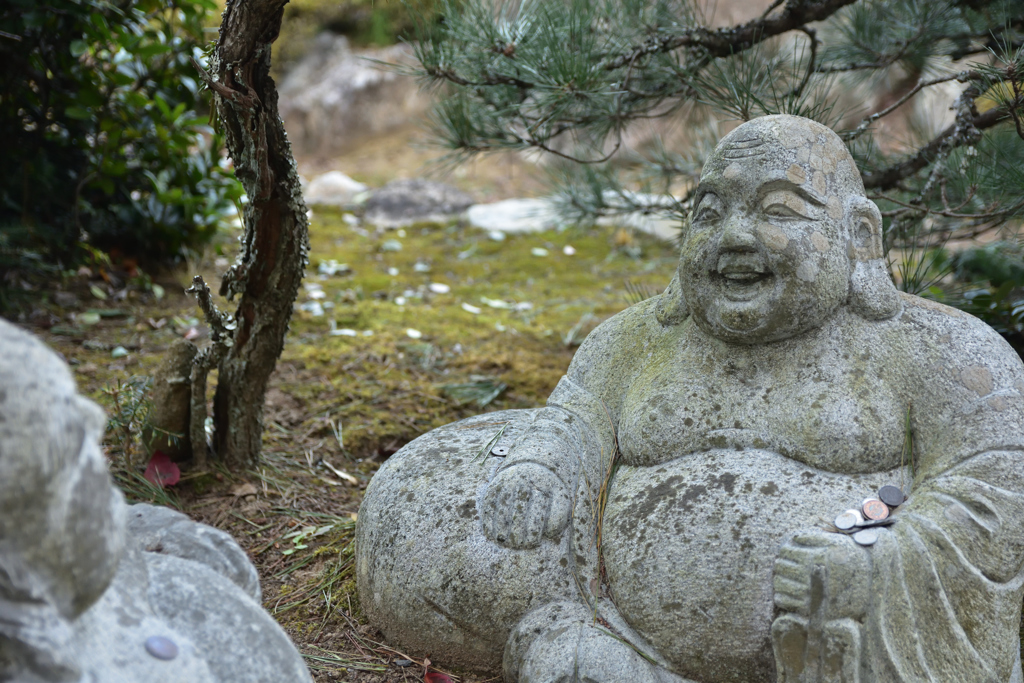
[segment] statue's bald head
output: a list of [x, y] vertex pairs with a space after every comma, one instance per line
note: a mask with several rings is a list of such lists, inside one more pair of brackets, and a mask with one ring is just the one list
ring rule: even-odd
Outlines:
[[766, 175], [778, 175], [804, 188], [807, 192], [823, 199], [833, 212], [840, 210], [842, 201], [851, 196], [864, 196], [864, 187], [859, 172], [853, 159], [840, 137], [830, 128], [806, 118], [788, 115], [775, 115], [758, 118], [740, 125], [721, 140], [705, 164], [701, 181], [715, 177], [756, 177], [763, 180]]

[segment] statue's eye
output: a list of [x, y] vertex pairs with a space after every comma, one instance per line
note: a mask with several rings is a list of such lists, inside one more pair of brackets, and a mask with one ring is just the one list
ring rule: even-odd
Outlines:
[[712, 221], [720, 218], [720, 214], [713, 206], [704, 205], [699, 208], [695, 217], [695, 221]]
[[786, 220], [807, 220], [808, 218], [785, 204], [776, 202], [768, 205], [764, 209], [764, 213], [769, 217]]
[[694, 222], [716, 221], [722, 217], [721, 205], [721, 201], [717, 196], [712, 193], [708, 193], [702, 198], [697, 207], [694, 216]]

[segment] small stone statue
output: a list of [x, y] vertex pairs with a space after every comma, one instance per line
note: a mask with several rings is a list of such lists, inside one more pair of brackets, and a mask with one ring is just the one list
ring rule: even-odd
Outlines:
[[77, 393], [71, 374], [56, 354], [30, 335], [0, 319], [0, 680], [21, 683], [307, 683], [312, 680], [299, 653], [273, 619], [261, 608], [257, 573], [242, 550], [227, 533], [192, 521], [178, 512], [148, 505], [126, 506], [119, 491], [112, 486], [99, 442], [107, 421], [99, 407]]
[[[678, 273], [662, 295], [631, 307], [601, 325], [586, 340], [543, 409], [484, 414], [421, 436], [386, 461], [369, 486], [357, 523], [358, 590], [366, 613], [392, 642], [452, 666], [503, 672], [506, 681], [781, 683], [1021, 683], [1019, 629], [1024, 574], [1024, 365], [996, 332], [965, 313], [896, 291], [883, 262], [880, 211], [866, 196], [854, 161], [834, 131], [801, 117], [767, 116], [741, 125], [723, 138], [703, 169], [683, 238]], [[869, 516], [845, 512], [881, 490], [896, 508], [865, 502]], [[842, 531], [870, 523], [856, 538]]]

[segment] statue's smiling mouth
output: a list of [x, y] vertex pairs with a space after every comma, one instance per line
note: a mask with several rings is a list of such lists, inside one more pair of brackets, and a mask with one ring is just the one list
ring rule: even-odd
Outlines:
[[774, 276], [761, 256], [757, 253], [741, 252], [727, 252], [720, 256], [711, 277], [720, 284], [727, 298], [739, 301], [748, 301], [755, 298], [767, 290]]

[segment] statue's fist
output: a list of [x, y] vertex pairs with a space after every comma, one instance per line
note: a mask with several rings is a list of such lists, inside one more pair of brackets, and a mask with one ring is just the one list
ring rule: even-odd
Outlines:
[[812, 602], [825, 608], [825, 619], [860, 618], [864, 613], [867, 605], [871, 566], [869, 552], [854, 542], [849, 536], [815, 529], [800, 532], [782, 545], [774, 566], [774, 602], [780, 609], [807, 617], [811, 617], [812, 593], [812, 574], [817, 566], [823, 593]]
[[490, 483], [483, 497], [481, 515], [484, 533], [491, 540], [505, 547], [517, 549], [537, 547], [542, 537], [557, 538], [567, 525], [571, 514], [571, 500], [566, 488], [555, 474], [541, 465], [530, 463], [522, 463], [508, 468], [498, 473]]

